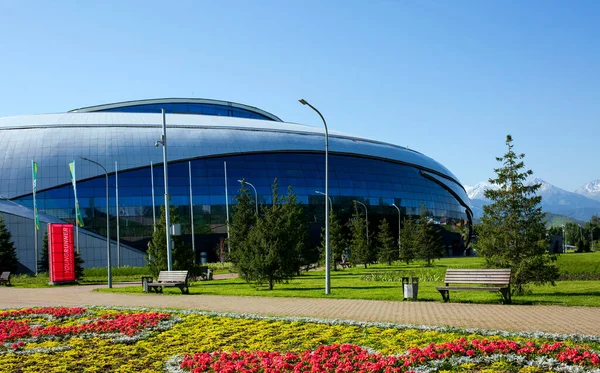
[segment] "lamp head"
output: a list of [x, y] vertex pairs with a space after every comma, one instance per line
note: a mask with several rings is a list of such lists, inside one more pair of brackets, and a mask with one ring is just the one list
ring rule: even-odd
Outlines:
[[160, 142], [158, 141], [155, 142], [155, 147], [159, 147]]
[[308, 102], [303, 99], [299, 99], [299, 102], [304, 105], [308, 105]]

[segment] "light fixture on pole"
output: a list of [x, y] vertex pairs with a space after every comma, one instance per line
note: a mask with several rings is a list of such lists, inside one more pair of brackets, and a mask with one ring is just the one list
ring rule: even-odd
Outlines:
[[367, 247], [369, 244], [369, 238], [368, 227], [369, 223], [368, 218], [368, 211], [367, 206], [363, 203], [356, 200], [353, 201], [361, 205], [365, 208], [366, 220], [366, 229]]
[[107, 232], [106, 236], [107, 256], [107, 266], [108, 284], [108, 288], [112, 288], [112, 281], [111, 262], [110, 239], [110, 232], [109, 209], [109, 190], [108, 175], [107, 171], [104, 166], [97, 162], [90, 159], [83, 157], [79, 157], [83, 160], [93, 163], [102, 168], [105, 174], [106, 184], [106, 226]]
[[253, 188], [255, 195], [255, 204], [256, 214], [258, 214], [258, 206], [257, 191], [254, 185], [244, 180], [236, 180], [239, 182], [243, 184], [245, 184], [244, 183], [249, 185]]
[[398, 231], [398, 245], [400, 248], [401, 240], [401, 211], [399, 207], [394, 203], [391, 205], [396, 208], [398, 211], [399, 216]]
[[171, 229], [170, 224], [170, 208], [169, 204], [168, 181], [167, 145], [166, 126], [166, 116], [165, 109], [161, 109], [162, 113], [162, 124], [163, 134], [160, 140], [156, 141], [155, 146], [162, 145], [163, 151], [164, 182], [164, 194], [165, 212], [165, 216], [167, 252], [167, 267], [168, 271], [172, 271], [172, 263], [171, 240], [170, 233]]
[[320, 191], [315, 191], [315, 193], [325, 196], [329, 199], [330, 207], [330, 211], [332, 211], [333, 207], [333, 205], [331, 197], [324, 195], [326, 194]]
[[[298, 100], [301, 104], [309, 106], [312, 109], [319, 115], [323, 122], [325, 130], [325, 198], [325, 214], [326, 218], [329, 213], [329, 209], [328, 205], [329, 201], [328, 184], [328, 150], [329, 146], [328, 135], [328, 130], [327, 125], [325, 119], [318, 109], [317, 109], [305, 100], [303, 99]], [[330, 239], [329, 234], [329, 219], [327, 218], [325, 220], [325, 253], [326, 257], [325, 264], [325, 278], [326, 276], [325, 295], [330, 294], [330, 252], [329, 243]]]

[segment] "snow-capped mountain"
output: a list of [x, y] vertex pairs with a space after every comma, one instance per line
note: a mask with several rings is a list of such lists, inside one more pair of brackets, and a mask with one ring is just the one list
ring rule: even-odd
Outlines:
[[[576, 219], [586, 221], [590, 219], [592, 215], [600, 214], [600, 202], [589, 198], [581, 194], [573, 193], [557, 187], [539, 178], [536, 178], [527, 183], [530, 184], [538, 183], [542, 185], [538, 190], [538, 195], [542, 195], [542, 209], [546, 212], [563, 215]], [[474, 213], [475, 217], [480, 217], [482, 213], [481, 207], [489, 202], [483, 195], [483, 190], [491, 188], [497, 189], [498, 187], [485, 182], [481, 182], [474, 187], [465, 187], [467, 193], [471, 199], [471, 205], [474, 209]]]
[[496, 189], [500, 188], [496, 185], [492, 184], [488, 182], [480, 182], [475, 185], [476, 186], [471, 187], [465, 185], [465, 189], [469, 198], [473, 200], [474, 199], [480, 199], [484, 200], [486, 199], [484, 195], [485, 190], [490, 189]]
[[600, 201], [600, 178], [599, 180], [595, 180], [587, 183], [585, 184], [580, 188], [573, 192], [587, 197], [595, 200]]

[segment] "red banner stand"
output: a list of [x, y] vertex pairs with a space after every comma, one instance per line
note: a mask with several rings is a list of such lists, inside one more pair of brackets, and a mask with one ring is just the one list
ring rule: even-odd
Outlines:
[[73, 236], [73, 225], [69, 224], [58, 224], [50, 223], [48, 226], [48, 241], [50, 276], [50, 284], [57, 284], [76, 281], [75, 272], [75, 260]]

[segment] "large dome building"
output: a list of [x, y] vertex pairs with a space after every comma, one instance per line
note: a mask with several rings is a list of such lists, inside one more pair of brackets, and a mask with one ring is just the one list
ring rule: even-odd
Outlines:
[[[315, 242], [324, 223], [323, 196], [318, 194], [324, 187], [324, 129], [284, 122], [276, 116], [254, 107], [229, 102], [200, 99], [158, 99], [127, 102], [76, 109], [66, 113], [8, 117], [0, 118], [0, 138], [4, 154], [0, 159], [0, 212], [12, 232], [23, 271], [35, 271], [32, 211], [32, 161], [38, 162], [37, 203], [43, 222], [74, 221], [74, 198], [68, 164], [76, 161], [77, 194], [85, 226], [81, 231], [80, 247], [86, 266], [106, 266], [105, 239], [106, 234], [105, 175], [101, 167], [80, 158], [88, 158], [104, 166], [109, 174], [111, 238], [116, 239], [117, 212], [119, 217], [120, 247], [112, 245], [114, 265], [144, 265], [143, 255], [153, 230], [154, 217], [164, 203], [162, 149], [155, 146], [162, 134], [162, 107], [166, 110], [170, 194], [172, 206], [177, 207], [185, 239], [191, 239], [190, 208], [190, 180], [196, 250], [213, 256], [218, 238], [226, 234], [225, 161], [227, 166], [229, 204], [234, 204], [240, 179], [245, 179], [256, 188], [259, 203], [269, 203], [272, 183], [276, 177], [281, 187], [292, 186], [310, 217], [312, 237]], [[456, 177], [440, 163], [414, 150], [380, 141], [329, 131], [329, 192], [337, 215], [346, 221], [351, 213], [353, 199], [362, 202], [369, 208], [369, 223], [374, 231], [382, 217], [388, 218], [392, 227], [398, 226], [398, 212], [393, 205], [399, 206], [403, 215], [418, 215], [420, 206], [424, 205], [433, 220], [447, 226], [470, 224], [471, 217], [466, 192]], [[118, 168], [119, 205], [117, 210], [115, 172]]]

